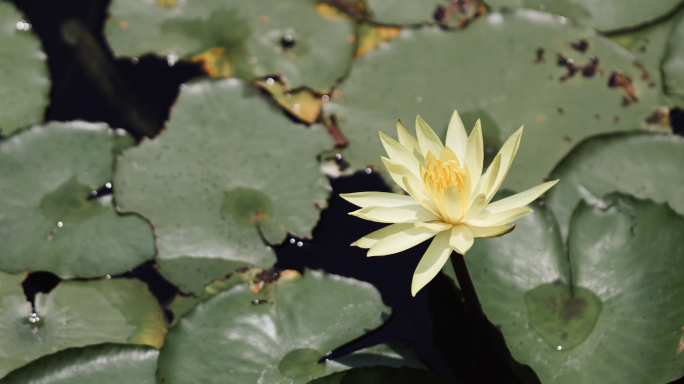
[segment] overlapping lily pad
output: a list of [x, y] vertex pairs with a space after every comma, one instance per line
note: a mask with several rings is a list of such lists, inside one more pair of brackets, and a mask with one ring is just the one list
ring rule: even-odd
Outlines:
[[638, 0], [579, 0], [575, 1], [521, 0], [508, 1], [504, 0], [486, 0], [488, 4], [496, 9], [503, 7], [521, 7], [530, 9], [541, 10], [570, 18], [582, 24], [604, 31], [610, 31], [624, 29], [648, 23], [655, 22], [675, 10], [681, 2], [680, 0], [667, 0], [649, 3], [649, 7], [643, 7], [644, 3]]
[[555, 213], [564, 237], [567, 236], [572, 211], [581, 199], [594, 203], [607, 193], [621, 191], [629, 193], [640, 198], [649, 198], [659, 202], [668, 202], [670, 206], [680, 214], [684, 214], [684, 195], [681, 190], [684, 180], [684, 175], [681, 170], [681, 164], [684, 164], [684, 138], [674, 135], [639, 133], [601, 136], [587, 140], [572, 151], [551, 173], [550, 179], [560, 179], [559, 183], [547, 193], [546, 201]]
[[35, 314], [32, 315], [31, 303], [27, 302], [20, 284], [26, 274], [10, 275], [0, 271], [0, 366], [0, 377], [40, 357], [66, 349], [108, 342], [148, 345], [158, 348], [162, 346], [167, 329], [163, 313], [159, 305], [143, 283], [137, 280], [122, 279], [87, 281], [63, 281], [48, 294], [38, 294], [35, 299]]
[[666, 54], [662, 61], [662, 69], [665, 79], [665, 89], [668, 93], [677, 95], [684, 98], [684, 17], [680, 17], [675, 20], [675, 25], [669, 35], [667, 43]]
[[[535, 212], [518, 220], [516, 230], [501, 238], [478, 241], [465, 258], [484, 310], [490, 321], [500, 329], [513, 356], [519, 363], [531, 365], [543, 383], [593, 382], [610, 383], [667, 383], [684, 375], [684, 355], [677, 353], [684, 323], [684, 282], [681, 278], [684, 268], [684, 246], [681, 241], [684, 219], [666, 205], [647, 200], [639, 200], [628, 195], [613, 194], [597, 201], [595, 206], [580, 201], [571, 219], [566, 255], [558, 226], [549, 210], [538, 204], [533, 205]], [[574, 285], [574, 296], [569, 284], [571, 280]]]
[[105, 34], [116, 55], [134, 57], [148, 53], [169, 56], [172, 61], [178, 58], [200, 61], [209, 74], [216, 77], [237, 77], [246, 79], [273, 74], [282, 74], [290, 87], [295, 88], [305, 85], [320, 90], [327, 90], [346, 72], [353, 54], [354, 29], [352, 21], [339, 18], [327, 18], [317, 12], [316, 0], [279, 1], [271, 0], [254, 2], [213, 0], [199, 3], [173, 0], [143, 2], [135, 0], [114, 0], [110, 6], [110, 16], [105, 27]]
[[[418, 113], [443, 137], [452, 109], [458, 109], [467, 127], [472, 127], [478, 118], [482, 119], [486, 153], [494, 153], [507, 137], [522, 125], [526, 126], [522, 144], [503, 187], [521, 191], [541, 182], [559, 160], [584, 138], [598, 133], [639, 129], [647, 126], [646, 120], [658, 103], [658, 91], [643, 80], [631, 54], [592, 30], [573, 26], [566, 20], [541, 12], [519, 10], [509, 13], [492, 13], [461, 31], [444, 31], [430, 27], [416, 30], [405, 29], [397, 38], [357, 59], [349, 77], [340, 88], [341, 96], [332, 99], [322, 107], [327, 115], [335, 114], [349, 145], [342, 154], [353, 170], [361, 169], [369, 164], [379, 164], [383, 152], [378, 135], [379, 130], [392, 134], [397, 118], [411, 127]], [[583, 53], [570, 45], [578, 40], [587, 40], [588, 48]], [[566, 59], [563, 66], [558, 65], [558, 53], [572, 60], [572, 77]], [[611, 81], [614, 71], [620, 71], [620, 77]]]
[[374, 367], [367, 367], [353, 368], [345, 371], [333, 373], [332, 375], [312, 380], [309, 384], [383, 384], [387, 383], [400, 384], [413, 384], [417, 383], [426, 384], [457, 384], [461, 382], [442, 372], [428, 371], [407, 367], [403, 367], [399, 368], [383, 366], [376, 366]]
[[[156, 228], [159, 262], [162, 274], [176, 276], [181, 280], [171, 279], [178, 284], [192, 284], [196, 288], [225, 275], [241, 265], [268, 268], [275, 260], [274, 254], [264, 242], [280, 243], [289, 231], [300, 237], [308, 237], [319, 216], [319, 207], [326, 205], [328, 182], [317, 168], [316, 153], [333, 145], [332, 141], [320, 126], [306, 127], [292, 122], [278, 110], [256, 95], [250, 86], [235, 78], [221, 81], [204, 81], [185, 86], [173, 111], [165, 132], [154, 139], [128, 150], [119, 158], [115, 180], [117, 203], [122, 210], [138, 212], [149, 219]], [[181, 268], [192, 268], [189, 258], [215, 259], [207, 280], [195, 281], [196, 277], [183, 272]], [[184, 259], [190, 263], [176, 263]], [[176, 272], [167, 272], [177, 267]]]
[[154, 384], [159, 351], [153, 347], [133, 345], [107, 344], [102, 344], [88, 347], [70, 349], [43, 357], [11, 373], [0, 381], [0, 384], [119, 384], [123, 383]]
[[241, 383], [261, 381], [265, 383], [305, 383], [312, 379], [348, 368], [348, 364], [364, 365], [379, 364], [386, 360], [374, 356], [337, 362], [317, 363], [327, 352], [348, 342], [379, 326], [391, 311], [384, 305], [377, 290], [371, 284], [307, 269], [302, 277], [295, 275], [265, 285], [256, 296], [246, 284], [238, 284], [200, 304], [171, 330], [160, 353], [158, 379], [166, 382]]
[[11, 2], [0, 2], [0, 57], [0, 102], [2, 106], [0, 110], [0, 134], [7, 136], [19, 129], [43, 121], [44, 113], [49, 101], [50, 81], [46, 60], [39, 38], [30, 31], [31, 25], [23, 19], [22, 15]]
[[0, 143], [0, 244], [0, 269], [14, 273], [27, 269], [53, 272], [63, 278], [78, 277], [94, 277], [121, 273], [152, 258], [155, 253], [154, 235], [148, 222], [138, 215], [119, 215], [112, 203], [112, 195], [89, 200], [93, 192], [111, 182], [114, 153], [118, 140], [104, 124], [92, 124], [83, 122], [55, 123], [35, 126]]

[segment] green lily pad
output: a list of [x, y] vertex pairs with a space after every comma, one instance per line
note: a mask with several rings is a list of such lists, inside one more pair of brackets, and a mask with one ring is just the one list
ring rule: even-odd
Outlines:
[[26, 274], [11, 275], [0, 272], [0, 369], [0, 377], [42, 356], [55, 353], [65, 349], [109, 342], [148, 345], [161, 348], [167, 329], [162, 309], [141, 281], [129, 279], [78, 281], [63, 281], [48, 294], [38, 294], [35, 299], [35, 314], [32, 314], [31, 304], [26, 301], [21, 285]]
[[[114, 184], [117, 203], [122, 210], [138, 212], [150, 220], [156, 227], [160, 272], [177, 284], [187, 284], [192, 291], [217, 278], [221, 278], [241, 265], [269, 268], [274, 262], [276, 257], [262, 239], [259, 229], [261, 223], [283, 225], [284, 231], [264, 231], [265, 240], [273, 244], [281, 243], [288, 231], [299, 237], [309, 237], [328, 196], [329, 182], [317, 169], [316, 153], [333, 145], [332, 141], [320, 126], [306, 127], [293, 123], [280, 112], [252, 92], [252, 87], [234, 78], [221, 81], [202, 81], [186, 86], [179, 97], [165, 131], [157, 137], [125, 151], [118, 161]], [[225, 268], [183, 273], [179, 268], [193, 268], [189, 258], [227, 261]], [[170, 266], [167, 262], [184, 258], [190, 263]]]
[[[516, 230], [504, 237], [476, 242], [465, 259], [484, 310], [490, 321], [500, 329], [513, 356], [518, 362], [530, 365], [543, 383], [667, 383], [684, 375], [684, 355], [677, 353], [684, 323], [684, 280], [680, 278], [684, 270], [684, 246], [681, 242], [684, 219], [666, 205], [615, 193], [597, 201], [596, 206], [580, 201], [571, 219], [566, 255], [558, 226], [550, 210], [539, 204], [533, 204], [534, 212], [518, 220]], [[557, 297], [556, 305], [564, 309], [553, 312], [551, 297]], [[568, 284], [571, 280], [575, 289], [573, 297]], [[533, 296], [538, 302], [528, 306]]]
[[0, 2], [0, 39], [2, 43], [0, 47], [0, 102], [2, 106], [0, 110], [0, 133], [7, 136], [19, 129], [43, 121], [46, 108], [49, 102], [49, 95], [51, 83], [47, 66], [46, 56], [42, 49], [41, 41], [34, 33], [30, 31], [31, 25], [23, 20], [22, 15], [11, 2]]
[[302, 279], [282, 279], [266, 284], [256, 296], [246, 283], [237, 284], [200, 304], [171, 330], [160, 353], [158, 379], [166, 382], [239, 383], [257, 382], [272, 383], [305, 383], [314, 378], [348, 368], [344, 363], [333, 361], [317, 363], [327, 352], [348, 342], [381, 325], [384, 317], [392, 311], [383, 304], [379, 292], [371, 284], [307, 269]]
[[3, 245], [0, 251], [0, 269], [14, 273], [27, 269], [53, 272], [63, 278], [80, 277], [93, 277], [122, 273], [152, 258], [155, 253], [154, 234], [148, 221], [136, 215], [120, 215], [112, 204], [112, 195], [89, 200], [93, 191], [112, 181], [112, 170], [116, 140], [106, 125], [81, 122], [59, 123], [54, 122], [41, 126], [35, 126], [0, 143], [0, 241]]
[[344, 371], [334, 373], [328, 376], [312, 380], [308, 384], [384, 384], [388, 383], [399, 384], [457, 384], [461, 382], [445, 373], [433, 371], [429, 371], [407, 367], [399, 367], [376, 366], [372, 367], [366, 367], [354, 368]]
[[21, 368], [14, 371], [0, 381], [0, 384], [90, 384], [94, 383], [109, 384], [131, 383], [142, 384], [154, 384], [157, 361], [159, 351], [153, 347], [131, 345], [103, 344], [81, 348], [74, 348], [43, 357]]
[[684, 97], [684, 42], [682, 38], [684, 35], [684, 17], [682, 16], [675, 19], [675, 25], [668, 37], [665, 56], [662, 60], [662, 70], [665, 80], [665, 89], [668, 94], [672, 94], [680, 97]]
[[609, 31], [626, 29], [654, 22], [674, 11], [680, 5], [680, 0], [665, 0], [649, 3], [649, 7], [644, 7], [642, 2], [635, 0], [562, 0], [558, 1], [538, 0], [487, 0], [488, 4], [496, 9], [503, 7], [518, 7], [544, 11], [560, 15], [574, 20], [580, 23], [602, 31]]
[[484, 4], [476, 0], [465, 0], [461, 1], [457, 4], [446, 0], [440, 0], [429, 2], [423, 1], [401, 0], [397, 1], [385, 0], [367, 0], [368, 7], [372, 15], [371, 19], [377, 23], [396, 25], [407, 25], [423, 23], [434, 23], [446, 26], [452, 26], [457, 27], [466, 25], [476, 17], [484, 13], [485, 9]]
[[[473, 127], [478, 118], [482, 119], [485, 153], [495, 153], [507, 138], [524, 123], [525, 127], [522, 144], [504, 184], [505, 188], [520, 191], [540, 183], [558, 161], [584, 138], [599, 133], [640, 129], [649, 126], [645, 121], [659, 101], [658, 91], [642, 79], [634, 58], [629, 52], [591, 30], [574, 26], [557, 17], [541, 12], [519, 10], [508, 13], [490, 13], [480, 22], [474, 23], [463, 30], [447, 31], [431, 28], [412, 30], [405, 29], [397, 38], [357, 59], [349, 77], [340, 87], [341, 96], [332, 98], [323, 108], [327, 115], [335, 114], [341, 131], [350, 143], [341, 153], [354, 171], [379, 162], [384, 152], [377, 131], [393, 134], [396, 120], [400, 119], [411, 128], [418, 113], [444, 138], [449, 119], [454, 109], [458, 110], [468, 128]], [[587, 78], [581, 69], [565, 80], [569, 71], [557, 63], [557, 53], [573, 59], [576, 67], [590, 68], [591, 56], [598, 58], [598, 73], [589, 69]], [[617, 70], [624, 76], [631, 74], [637, 102], [629, 96], [625, 88], [609, 86], [613, 71]], [[583, 53], [572, 48], [571, 42], [586, 39], [590, 47]], [[544, 53], [541, 59], [536, 56], [540, 48]], [[428, 59], [438, 52], [439, 59]]]
[[550, 174], [550, 179], [560, 179], [559, 183], [546, 194], [546, 201], [556, 215], [563, 236], [567, 237], [572, 211], [582, 198], [594, 204], [605, 194], [616, 191], [626, 192], [640, 198], [649, 198], [659, 202], [668, 202], [670, 206], [680, 214], [684, 214], [684, 196], [681, 192], [681, 188], [684, 184], [684, 175], [681, 171], [681, 166], [684, 162], [684, 138], [674, 135], [639, 133], [600, 136], [587, 140], [574, 149]]
[[352, 20], [336, 17], [326, 17], [318, 12], [316, 0], [296, 0], [287, 2], [270, 0], [256, 2], [230, 1], [209, 1], [195, 3], [173, 0], [142, 2], [135, 0], [116, 0], [111, 3], [109, 11], [110, 15], [105, 26], [105, 35], [116, 55], [133, 57], [149, 53], [168, 56], [171, 64], [179, 58], [200, 62], [212, 77], [235, 77], [248, 79], [260, 76], [282, 74], [290, 87], [295, 88], [305, 85], [321, 90], [327, 90], [346, 73], [354, 52], [354, 28]]

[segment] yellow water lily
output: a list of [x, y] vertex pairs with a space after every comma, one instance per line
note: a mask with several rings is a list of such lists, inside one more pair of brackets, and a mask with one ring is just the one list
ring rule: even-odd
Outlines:
[[518, 149], [523, 131], [523, 126], [509, 137], [484, 174], [482, 174], [484, 153], [481, 124], [478, 120], [469, 137], [458, 113], [454, 111], [448, 127], [445, 146], [420, 115], [416, 119], [417, 140], [398, 120], [397, 124], [398, 142], [380, 131], [380, 138], [389, 158], [381, 158], [392, 179], [409, 195], [378, 192], [365, 192], [340, 195], [345, 199], [362, 208], [349, 214], [371, 221], [393, 224], [362, 237], [351, 245], [369, 249], [367, 256], [379, 256], [398, 253], [434, 237], [429, 247], [420, 261], [414, 273], [411, 290], [414, 295], [436, 276], [451, 255], [452, 250], [463, 255], [472, 247], [475, 238], [489, 238], [501, 236], [512, 231], [516, 224], [508, 224], [532, 211], [527, 205], [556, 184], [558, 180], [546, 182], [521, 193], [490, 203], [509, 170]]

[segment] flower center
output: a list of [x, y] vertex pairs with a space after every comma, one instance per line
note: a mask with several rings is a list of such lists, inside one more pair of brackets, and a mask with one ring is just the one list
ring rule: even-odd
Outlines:
[[444, 161], [444, 162], [439, 159], [430, 160], [426, 165], [426, 170], [423, 176], [423, 181], [427, 190], [430, 191], [431, 187], [436, 192], [443, 195], [444, 192], [449, 185], [454, 184], [458, 191], [462, 192], [464, 185], [464, 174], [465, 172], [458, 162], [453, 160]]

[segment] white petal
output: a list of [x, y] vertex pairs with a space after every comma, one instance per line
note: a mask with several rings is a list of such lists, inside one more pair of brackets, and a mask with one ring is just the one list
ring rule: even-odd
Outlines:
[[449, 184], [445, 190], [444, 195], [444, 206], [445, 212], [449, 218], [451, 222], [456, 223], [462, 218], [464, 202], [455, 184]]
[[396, 163], [404, 166], [415, 175], [419, 177], [420, 162], [416, 159], [411, 150], [408, 149], [390, 137], [380, 132], [379, 133], [382, 143], [390, 159]]
[[417, 245], [433, 237], [438, 232], [430, 230], [426, 230], [421, 228], [413, 227], [388, 236], [380, 240], [369, 249], [367, 256], [380, 256], [398, 253]]
[[477, 196], [478, 195], [483, 193], [487, 196], [489, 196], [488, 191], [492, 189], [499, 171], [501, 162], [501, 156], [502, 155], [498, 154], [489, 166], [486, 172], [482, 176], [479, 181], [478, 185], [473, 190], [473, 195]]
[[358, 192], [360, 193], [340, 194], [342, 198], [357, 206], [362, 207], [374, 206], [383, 207], [399, 207], [420, 204], [413, 197], [396, 193], [376, 192]]
[[451, 231], [444, 231], [437, 234], [421, 259], [413, 275], [411, 290], [413, 297], [439, 273], [451, 254], [451, 250], [449, 242]]
[[417, 115], [416, 122], [416, 129], [417, 137], [421, 150], [422, 155], [426, 156], [429, 151], [437, 155], [441, 152], [444, 147], [441, 142], [439, 138], [435, 133], [421, 117]]
[[418, 222], [414, 223], [415, 228], [420, 228], [431, 231], [438, 232], [444, 231], [449, 229], [454, 225], [447, 223], [445, 223], [440, 221], [437, 221], [433, 222]]
[[349, 214], [366, 220], [384, 223], [413, 223], [419, 221], [434, 221], [439, 220], [438, 216], [427, 210], [423, 207], [419, 205], [397, 208], [373, 207], [368, 207], [349, 213]]
[[471, 248], [474, 242], [473, 234], [466, 225], [459, 225], [452, 227], [450, 235], [449, 244], [452, 249], [461, 255], [465, 255], [467, 251]]
[[472, 232], [474, 238], [489, 238], [498, 237], [506, 234], [511, 232], [515, 228], [515, 224], [509, 225], [503, 225], [487, 227], [479, 227], [467, 225], [468, 229]]
[[[407, 192], [410, 193], [403, 179], [405, 176], [412, 189], [419, 194], [424, 190], [423, 184], [421, 180], [404, 166], [384, 157], [380, 157], [390, 175], [395, 182], [396, 183]], [[428, 198], [426, 193], [420, 194], [420, 198]]]
[[403, 183], [404, 187], [407, 192], [411, 196], [417, 201], [424, 207], [438, 216], [438, 210], [434, 202], [427, 196], [427, 192], [422, 188], [417, 191], [413, 187], [413, 185], [408, 182], [407, 178], [403, 177]]
[[382, 239], [397, 233], [414, 227], [415, 225], [411, 223], [402, 223], [400, 224], [393, 224], [385, 227], [379, 230], [373, 232], [364, 236], [358, 240], [351, 244], [351, 246], [355, 246], [366, 249], [370, 248]]
[[467, 167], [470, 173], [472, 186], [473, 188], [477, 185], [482, 174], [483, 166], [483, 158], [484, 156], [482, 132], [480, 119], [478, 119], [468, 139], [466, 148], [465, 161]]
[[487, 204], [486, 199], [486, 194], [481, 193], [472, 201], [465, 214], [462, 220], [463, 222], [467, 222], [475, 217], [480, 214]]
[[527, 205], [540, 196], [556, 184], [560, 180], [554, 180], [536, 186], [525, 191], [489, 204], [487, 207], [487, 211], [491, 213], [498, 212]]
[[502, 147], [499, 152], [501, 156], [501, 164], [498, 172], [496, 176], [496, 181], [487, 193], [488, 202], [491, 200], [503, 182], [511, 166], [519, 147], [524, 127], [521, 127], [509, 137]]
[[457, 111], [453, 112], [448, 128], [446, 139], [446, 146], [452, 149], [460, 159], [465, 159], [468, 137], [461, 119]]
[[525, 207], [519, 207], [504, 211], [493, 213], [487, 213], [486, 209], [478, 216], [474, 219], [468, 221], [466, 224], [480, 227], [495, 226], [509, 223], [533, 211], [532, 209]]
[[410, 151], [418, 150], [420, 153], [420, 147], [417, 140], [403, 125], [399, 119], [397, 122], [397, 131], [398, 135], [399, 143], [405, 147]]

